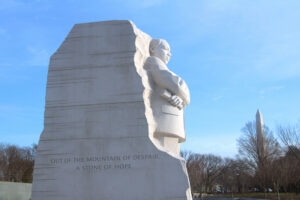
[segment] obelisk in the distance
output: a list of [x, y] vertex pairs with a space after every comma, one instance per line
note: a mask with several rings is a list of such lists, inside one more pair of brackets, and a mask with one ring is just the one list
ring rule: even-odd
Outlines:
[[263, 163], [263, 161], [266, 155], [266, 144], [264, 131], [264, 127], [262, 115], [258, 108], [256, 115], [256, 130], [257, 146], [258, 154], [260, 163]]

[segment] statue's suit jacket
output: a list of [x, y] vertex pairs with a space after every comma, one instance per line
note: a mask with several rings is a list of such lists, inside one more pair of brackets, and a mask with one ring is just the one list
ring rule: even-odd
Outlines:
[[185, 105], [190, 104], [190, 97], [189, 90], [184, 80], [174, 73], [169, 70], [165, 64], [159, 58], [152, 56], [147, 58], [145, 63], [145, 67], [152, 83], [153, 92], [151, 96], [151, 105], [153, 112], [154, 118], [157, 125], [155, 133], [159, 135], [165, 135], [173, 137], [178, 137], [180, 142], [185, 141], [184, 118], [184, 111], [172, 105], [165, 99], [161, 96], [166, 90], [173, 95], [177, 95], [183, 100]]

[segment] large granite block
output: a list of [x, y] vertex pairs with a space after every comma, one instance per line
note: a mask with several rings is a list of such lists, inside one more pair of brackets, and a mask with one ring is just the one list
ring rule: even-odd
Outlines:
[[[145, 63], [150, 56], [149, 47], [152, 38], [135, 27], [131, 21], [107, 21], [94, 23], [76, 24], [58, 49], [51, 57], [48, 74], [47, 84], [44, 126], [44, 130], [40, 137], [37, 156], [35, 163], [32, 196], [32, 200], [168, 200], [191, 200], [188, 177], [184, 159], [179, 156], [178, 151], [179, 144], [177, 136], [157, 132], [159, 121], [155, 113], [155, 104], [156, 83], [152, 79]], [[170, 127], [177, 127], [177, 124], [169, 124]]]

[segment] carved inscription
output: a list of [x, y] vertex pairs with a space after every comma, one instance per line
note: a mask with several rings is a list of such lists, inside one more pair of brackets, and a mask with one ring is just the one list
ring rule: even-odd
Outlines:
[[133, 155], [124, 155], [102, 156], [94, 156], [76, 157], [54, 158], [50, 158], [50, 163], [53, 165], [67, 165], [74, 166], [76, 170], [81, 171], [86, 171], [91, 172], [107, 170], [115, 169], [118, 170], [127, 169], [131, 169], [133, 164], [144, 160], [150, 160], [159, 159], [158, 154], [135, 154]]

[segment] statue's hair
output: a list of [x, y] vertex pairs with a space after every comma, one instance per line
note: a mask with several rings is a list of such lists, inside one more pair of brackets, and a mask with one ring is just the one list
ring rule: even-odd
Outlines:
[[154, 52], [157, 47], [159, 47], [163, 40], [161, 39], [155, 39], [155, 38], [151, 40], [149, 47], [150, 55]]

